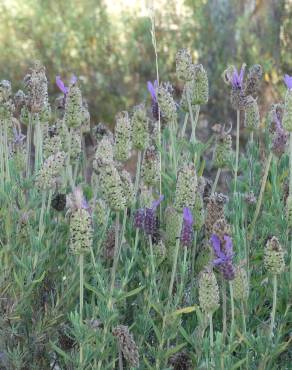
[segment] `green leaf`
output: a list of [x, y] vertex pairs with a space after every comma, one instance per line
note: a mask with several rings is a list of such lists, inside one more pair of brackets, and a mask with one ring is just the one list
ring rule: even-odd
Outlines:
[[145, 286], [140, 286], [142, 287], [139, 287], [131, 291], [124, 294], [117, 299], [117, 301], [120, 301], [126, 298], [133, 296], [137, 294], [145, 288]]
[[178, 345], [174, 347], [173, 347], [166, 351], [165, 356], [165, 358], [167, 358], [181, 350], [182, 348], [186, 346], [187, 343], [183, 343]]

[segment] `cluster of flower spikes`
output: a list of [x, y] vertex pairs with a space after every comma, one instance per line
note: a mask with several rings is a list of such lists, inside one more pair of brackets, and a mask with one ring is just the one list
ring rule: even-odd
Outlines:
[[76, 188], [71, 196], [67, 197], [67, 202], [70, 212], [70, 250], [75, 254], [80, 254], [89, 252], [90, 248], [92, 244], [93, 236], [92, 220], [89, 211], [89, 207], [84, 197], [81, 189]]
[[124, 325], [117, 325], [112, 331], [113, 334], [117, 339], [119, 347], [124, 357], [128, 363], [129, 367], [133, 367], [138, 368], [139, 366], [139, 355], [138, 348], [134, 340], [133, 336], [130, 332], [128, 327]]
[[269, 240], [267, 241], [264, 253], [264, 265], [266, 269], [270, 274], [275, 275], [280, 274], [285, 269], [284, 253], [283, 249], [278, 239], [274, 236]]
[[132, 130], [131, 121], [127, 111], [123, 111], [116, 115], [115, 135], [114, 150], [114, 156], [116, 160], [123, 162], [127, 161], [130, 157], [132, 145]]
[[58, 178], [61, 174], [64, 164], [66, 156], [65, 152], [61, 151], [52, 155], [45, 160], [37, 174], [35, 182], [37, 188], [41, 191], [48, 190], [52, 190], [55, 188]]
[[213, 163], [214, 167], [219, 168], [223, 168], [227, 167], [230, 163], [232, 154], [232, 138], [230, 134], [230, 130], [226, 131], [224, 125], [216, 125], [218, 128], [218, 132], [216, 136], [216, 145], [214, 150], [213, 159]]
[[206, 268], [200, 273], [199, 280], [199, 303], [202, 310], [207, 314], [213, 314], [219, 307], [219, 289], [215, 274], [211, 268]]
[[195, 166], [191, 163], [185, 165], [179, 169], [178, 174], [176, 186], [174, 207], [180, 212], [183, 212], [183, 209], [186, 207], [193, 209], [195, 205], [195, 201], [197, 190], [197, 184], [198, 186], [196, 171]]
[[193, 64], [192, 59], [190, 52], [186, 49], [182, 49], [177, 52], [176, 59], [176, 71], [177, 77], [185, 83], [182, 95], [181, 104], [182, 108], [186, 111], [190, 110], [189, 109], [189, 102], [191, 106], [206, 104], [208, 102], [209, 94], [208, 77], [206, 72], [204, 68], [201, 64]]
[[113, 139], [110, 133], [106, 132], [101, 138], [97, 145], [95, 155], [93, 162], [93, 167], [97, 176], [97, 179], [103, 199], [110, 208], [115, 211], [122, 211], [125, 207], [129, 207], [133, 204], [134, 198], [134, 190], [132, 180], [130, 174], [125, 170], [119, 170], [120, 164], [114, 161], [116, 153], [113, 146]]
[[157, 208], [164, 198], [163, 194], [158, 199], [153, 201], [151, 207], [147, 207], [141, 208], [136, 211], [134, 215], [134, 227], [143, 230], [146, 235], [153, 237], [157, 233], [159, 226], [159, 220], [156, 214], [156, 212]]
[[221, 193], [213, 193], [208, 199], [208, 201], [206, 209], [205, 228], [207, 238], [208, 240], [211, 236], [213, 232], [213, 227], [216, 221], [220, 219], [224, 219], [224, 207], [225, 205], [228, 201], [228, 197]]

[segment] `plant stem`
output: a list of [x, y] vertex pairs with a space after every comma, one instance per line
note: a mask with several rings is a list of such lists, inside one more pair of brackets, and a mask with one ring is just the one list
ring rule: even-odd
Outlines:
[[234, 304], [233, 289], [232, 282], [229, 282], [230, 295], [231, 309], [231, 321], [230, 338], [230, 343], [232, 343], [234, 334], [235, 315]]
[[135, 183], [134, 192], [135, 196], [135, 200], [137, 199], [137, 195], [139, 187], [140, 174], [141, 170], [142, 154], [142, 153], [139, 149], [138, 153], [137, 162], [136, 174]]
[[46, 205], [46, 201], [47, 195], [46, 191], [43, 191], [42, 196], [42, 202], [40, 215], [39, 222], [39, 232], [38, 236], [40, 240], [41, 239], [44, 231], [44, 216]]
[[119, 253], [119, 212], [116, 212], [116, 216], [115, 233], [115, 242], [114, 259], [112, 268], [111, 273], [111, 280], [109, 297], [108, 308], [112, 309], [112, 296], [114, 288], [115, 282], [116, 269], [117, 269]]
[[181, 138], [184, 138], [187, 125], [188, 121], [189, 114], [187, 111], [185, 114], [184, 121], [181, 133]]
[[211, 367], [214, 368], [214, 345], [213, 330], [213, 326], [212, 313], [210, 313], [209, 315], [209, 319], [210, 335], [210, 351], [211, 363]]
[[255, 226], [260, 210], [262, 202], [262, 200], [265, 188], [268, 175], [272, 158], [273, 155], [271, 151], [267, 160], [264, 175], [262, 181], [260, 192], [258, 199], [256, 208], [255, 212], [250, 228], [250, 232], [249, 239], [251, 240], [252, 238]]
[[182, 217], [181, 217], [179, 229], [179, 232], [176, 241], [176, 245], [173, 258], [173, 263], [170, 282], [168, 296], [169, 294], [169, 300], [171, 299], [172, 295], [173, 288], [176, 272], [177, 268], [177, 264], [178, 256], [180, 245], [180, 237], [182, 225]]
[[225, 343], [226, 336], [227, 332], [227, 308], [226, 289], [226, 284], [225, 280], [223, 276], [221, 276], [222, 286], [222, 325], [222, 329], [223, 343]]
[[242, 314], [243, 326], [244, 334], [246, 334], [246, 322], [245, 313], [244, 304], [242, 300], [241, 302], [241, 310]]
[[213, 194], [215, 192], [218, 182], [221, 172], [221, 168], [218, 168], [217, 171], [213, 186], [212, 187], [211, 193]]
[[9, 164], [8, 147], [8, 132], [7, 127], [8, 123], [6, 119], [4, 121], [4, 154], [5, 158], [6, 176], [6, 181], [10, 181], [10, 171]]
[[[291, 198], [292, 194], [292, 132], [290, 132], [289, 141], [289, 195]], [[289, 286], [291, 292], [292, 280], [292, 238], [290, 233], [290, 239], [291, 237], [290, 244], [290, 273]]]
[[26, 176], [28, 179], [30, 175], [31, 161], [31, 139], [33, 130], [32, 129], [32, 120], [30, 112], [29, 115], [29, 120], [27, 132], [26, 143]]
[[270, 339], [272, 339], [273, 335], [274, 326], [275, 320], [276, 309], [277, 299], [277, 276], [275, 273], [273, 276], [273, 301], [271, 317], [270, 332]]
[[154, 259], [153, 248], [152, 239], [151, 235], [149, 235], [149, 239], [150, 253], [151, 271], [151, 286], [153, 286], [155, 291], [156, 297], [157, 301], [158, 299], [158, 293], [156, 284], [155, 279], [155, 270]]
[[[84, 293], [84, 256], [82, 252], [79, 257], [79, 261], [80, 277], [80, 326], [84, 325], [83, 324], [83, 311]], [[80, 344], [80, 363], [81, 367], [83, 363], [83, 347], [81, 342]]]
[[239, 155], [239, 145], [240, 127], [240, 110], [237, 110], [237, 118], [236, 135], [236, 159], [235, 166], [234, 183], [234, 195], [237, 191], [237, 181], [238, 173]]

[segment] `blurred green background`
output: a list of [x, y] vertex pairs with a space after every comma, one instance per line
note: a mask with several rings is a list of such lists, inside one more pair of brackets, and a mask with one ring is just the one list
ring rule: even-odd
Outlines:
[[[14, 90], [22, 87], [22, 80], [33, 59], [40, 59], [46, 67], [52, 95], [58, 93], [54, 81], [57, 73], [68, 80], [73, 72], [80, 77], [84, 94], [89, 104], [93, 123], [104, 122], [112, 123], [115, 115], [119, 110], [127, 109], [147, 98], [146, 81], [155, 79], [155, 61], [150, 32], [151, 23], [148, 14], [149, 2], [141, 0], [60, 0], [0, 0], [0, 78], [12, 80]], [[162, 80], [170, 80], [175, 86], [178, 95], [182, 87], [178, 82], [175, 75], [175, 55], [178, 48], [187, 47], [192, 50], [194, 59], [204, 64], [208, 72], [210, 83], [210, 103], [202, 109], [214, 123], [229, 118], [230, 110], [227, 90], [220, 76], [228, 63], [234, 63], [239, 67], [244, 61], [248, 64], [259, 63], [263, 65], [265, 71], [262, 98], [260, 102], [263, 109], [278, 99], [284, 88], [282, 81], [282, 73], [292, 73], [292, 0], [155, 0], [156, 28], [160, 76]]]

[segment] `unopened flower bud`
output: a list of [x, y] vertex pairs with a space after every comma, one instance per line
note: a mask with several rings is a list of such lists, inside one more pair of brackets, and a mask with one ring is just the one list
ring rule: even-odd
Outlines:
[[147, 146], [149, 141], [148, 122], [148, 118], [147, 118], [145, 106], [142, 104], [135, 107], [132, 119], [132, 133], [133, 147], [139, 151], [144, 150]]
[[182, 212], [184, 207], [188, 207], [191, 209], [194, 207], [197, 187], [197, 177], [194, 165], [192, 164], [186, 164], [179, 170], [178, 175], [176, 187], [175, 200], [175, 207], [178, 211]]
[[201, 309], [207, 314], [211, 314], [215, 312], [219, 307], [219, 289], [215, 275], [212, 270], [205, 270], [201, 272], [199, 280], [199, 301]]
[[78, 254], [84, 253], [88, 252], [92, 244], [93, 234], [92, 223], [90, 215], [85, 209], [81, 208], [76, 210], [71, 214], [70, 221], [70, 248], [73, 253]]
[[235, 300], [242, 301], [246, 301], [248, 297], [249, 293], [248, 279], [247, 276], [246, 270], [239, 266], [235, 269], [235, 277], [233, 281], [232, 282], [234, 297]]
[[164, 119], [165, 119], [166, 123], [173, 123], [177, 121], [177, 109], [176, 104], [171, 93], [172, 89], [169, 84], [161, 84], [158, 89], [157, 95], [157, 99], [161, 113], [162, 113]]
[[115, 137], [114, 154], [116, 160], [123, 162], [129, 159], [132, 145], [131, 136], [131, 122], [129, 118], [128, 113], [125, 111], [120, 113], [116, 116]]
[[113, 329], [113, 335], [117, 338], [119, 345], [120, 349], [122, 352], [124, 357], [128, 363], [130, 367], [134, 367], [138, 368], [139, 366], [139, 355], [138, 348], [134, 340], [133, 335], [129, 332], [129, 328], [123, 325], [119, 325]]
[[149, 186], [153, 186], [154, 185], [159, 181], [160, 163], [159, 153], [157, 151], [154, 146], [150, 146], [145, 151], [142, 165], [141, 174], [142, 179], [145, 185]]
[[81, 92], [79, 88], [76, 83], [73, 83], [69, 88], [68, 94], [66, 95], [65, 110], [64, 117], [64, 121], [68, 128], [76, 127], [80, 127], [82, 123], [83, 118], [82, 113], [83, 109]]
[[183, 81], [188, 81], [192, 80], [194, 72], [194, 67], [192, 63], [192, 58], [190, 53], [189, 50], [185, 49], [181, 49], [177, 52], [176, 57], [176, 73], [178, 78]]
[[264, 255], [264, 265], [268, 272], [274, 275], [279, 274], [283, 271], [285, 267], [284, 256], [284, 252], [282, 247], [278, 239], [274, 236], [269, 240], [268, 241], [265, 248]]
[[256, 100], [251, 96], [249, 96], [246, 100], [245, 109], [244, 122], [244, 126], [249, 130], [253, 131], [258, 129], [259, 127], [260, 121], [260, 117], [258, 105]]
[[52, 155], [46, 159], [41, 168], [36, 178], [36, 185], [39, 190], [51, 190], [55, 187], [58, 176], [61, 174], [61, 171], [64, 165], [65, 157], [65, 153], [63, 152], [59, 152], [54, 155]]

